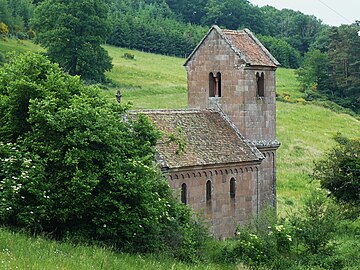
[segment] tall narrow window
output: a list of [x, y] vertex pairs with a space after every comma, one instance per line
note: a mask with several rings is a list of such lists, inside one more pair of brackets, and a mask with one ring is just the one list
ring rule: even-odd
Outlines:
[[264, 74], [262, 71], [261, 74], [258, 72], [256, 73], [257, 89], [257, 96], [260, 97], [264, 97], [265, 89], [265, 83]]
[[233, 198], [231, 199], [235, 198], [236, 192], [236, 182], [234, 178], [231, 178], [230, 183], [230, 198]]
[[210, 202], [211, 200], [211, 194], [212, 196], [211, 191], [211, 182], [209, 179], [206, 183], [206, 202]]
[[[221, 74], [222, 73], [218, 72], [216, 77], [217, 87], [217, 96], [220, 97], [221, 97], [221, 89], [222, 91], [221, 82]], [[216, 93], [215, 94], [216, 96]]]
[[215, 78], [213, 73], [211, 72], [209, 75], [209, 97], [215, 97], [215, 91], [216, 83]]
[[187, 186], [184, 182], [181, 187], [181, 202], [185, 204], [187, 204]]

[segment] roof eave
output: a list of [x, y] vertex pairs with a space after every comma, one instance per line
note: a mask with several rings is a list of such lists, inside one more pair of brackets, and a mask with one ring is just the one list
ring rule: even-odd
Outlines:
[[170, 167], [172, 166], [162, 167], [161, 166], [161, 170], [165, 172], [177, 172], [193, 170], [215, 169], [227, 168], [234, 167], [238, 167], [253, 166], [260, 165], [262, 161], [262, 159], [255, 159], [257, 160], [241, 161], [237, 162], [219, 163], [198, 165], [188, 166]]
[[270, 59], [273, 63], [274, 63], [275, 67], [279, 66], [280, 64], [271, 54], [263, 45], [255, 36], [249, 29], [245, 28], [244, 30], [254, 41], [264, 52]]

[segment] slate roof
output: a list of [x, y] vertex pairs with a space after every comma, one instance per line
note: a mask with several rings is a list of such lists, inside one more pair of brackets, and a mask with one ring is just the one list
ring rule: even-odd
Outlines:
[[280, 64], [261, 43], [252, 33], [249, 29], [237, 30], [233, 30], [221, 29], [215, 25], [211, 27], [209, 31], [197, 46], [187, 59], [184, 65], [186, 65], [211, 32], [212, 31], [217, 31], [220, 35], [228, 44], [231, 48], [240, 58], [244, 60], [247, 65], [254, 66], [259, 66], [276, 67]]
[[[139, 112], [148, 116], [163, 133], [163, 137], [158, 143], [156, 147], [159, 156], [158, 157], [163, 168], [177, 168], [193, 166], [200, 166], [213, 164], [232, 163], [261, 161], [261, 160], [243, 138], [224, 120], [220, 114], [214, 111], [204, 110], [146, 110]], [[175, 134], [178, 138], [182, 138], [186, 142], [185, 151], [179, 154], [175, 154], [178, 149], [178, 144], [169, 141], [169, 134]]]

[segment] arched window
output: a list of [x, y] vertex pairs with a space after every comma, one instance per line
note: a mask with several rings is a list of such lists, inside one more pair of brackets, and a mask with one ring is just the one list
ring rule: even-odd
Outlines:
[[212, 196], [211, 191], [211, 182], [209, 179], [206, 183], [206, 202], [210, 202], [211, 200], [211, 194]]
[[210, 73], [209, 74], [209, 97], [221, 97], [221, 89], [222, 91], [221, 82], [221, 73], [219, 72], [217, 72], [216, 77], [212, 72]]
[[265, 91], [265, 83], [264, 74], [262, 71], [261, 74], [258, 72], [256, 73], [257, 89], [257, 96], [260, 97], [264, 97]]
[[181, 186], [181, 202], [185, 204], [187, 204], [187, 186], [184, 182]]
[[235, 198], [236, 192], [236, 182], [234, 178], [231, 178], [230, 183], [230, 198], [233, 199]]
[[217, 81], [217, 96], [220, 97], [221, 97], [221, 89], [222, 91], [221, 86], [221, 74], [222, 73], [218, 72], [216, 77]]
[[211, 72], [209, 75], [209, 97], [215, 97], [215, 91], [216, 83], [215, 78], [213, 73]]

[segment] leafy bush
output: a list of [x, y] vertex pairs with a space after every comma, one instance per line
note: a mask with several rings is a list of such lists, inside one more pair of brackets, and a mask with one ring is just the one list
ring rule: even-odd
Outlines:
[[334, 234], [336, 230], [336, 226], [338, 221], [338, 209], [332, 201], [326, 197], [327, 194], [320, 189], [312, 192], [310, 196], [305, 201], [304, 208], [300, 210], [298, 214], [293, 215], [290, 219], [290, 221], [296, 230], [295, 236], [298, 242], [304, 245], [311, 254], [331, 254], [334, 247]]
[[0, 23], [0, 37], [3, 38], [7, 36], [9, 32], [8, 27], [5, 23], [1, 22]]
[[5, 57], [3, 53], [1, 51], [0, 53], [0, 67], [5, 61]]
[[127, 52], [125, 54], [124, 52], [123, 58], [133, 60], [135, 59], [135, 55], [131, 53]]
[[274, 210], [272, 208], [266, 209], [248, 226], [243, 228], [239, 228], [235, 238], [227, 243], [222, 249], [222, 252], [217, 256], [217, 260], [221, 262], [234, 263], [242, 263], [251, 268], [252, 269], [289, 269], [294, 262], [291, 262], [288, 258], [288, 256], [295, 247], [295, 242], [293, 238], [294, 229], [290, 223], [284, 222], [277, 222], [274, 214]]
[[111, 104], [101, 97], [97, 88], [85, 86], [78, 77], [73, 77], [64, 73], [57, 65], [53, 64], [44, 56], [29, 53], [19, 56], [13, 56], [11, 62], [0, 69], [0, 132], [1, 136], [0, 153], [0, 224], [27, 229], [35, 233], [43, 232], [50, 233], [60, 239], [67, 235], [102, 242], [124, 250], [141, 252], [166, 250], [182, 259], [191, 261], [195, 260], [200, 246], [199, 225], [192, 220], [190, 210], [175, 200], [166, 180], [154, 163], [154, 146], [160, 135], [145, 117], [140, 115], [136, 119], [122, 120], [125, 109], [118, 104]]
[[313, 177], [318, 180], [319, 180], [322, 187], [328, 189], [337, 200], [347, 203], [359, 205], [360, 199], [360, 139], [348, 139], [338, 134], [335, 138], [337, 145], [326, 154], [324, 158], [316, 163]]

